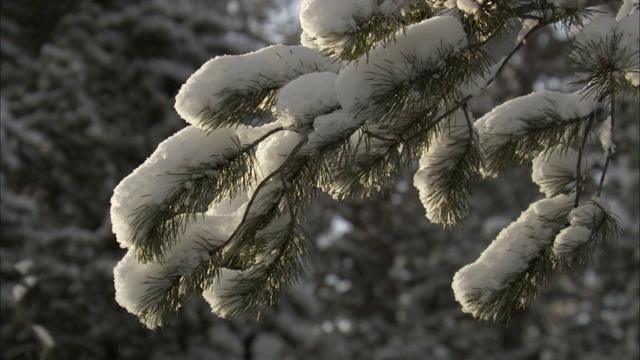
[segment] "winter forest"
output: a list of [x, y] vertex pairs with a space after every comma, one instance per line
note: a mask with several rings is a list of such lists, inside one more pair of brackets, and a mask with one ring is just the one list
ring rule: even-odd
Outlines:
[[0, 186], [1, 204], [0, 281], [0, 359], [228, 359], [232, 360], [323, 359], [541, 359], [638, 359], [640, 355], [640, 161], [638, 1], [310, 0], [2, 0], [0, 18]]

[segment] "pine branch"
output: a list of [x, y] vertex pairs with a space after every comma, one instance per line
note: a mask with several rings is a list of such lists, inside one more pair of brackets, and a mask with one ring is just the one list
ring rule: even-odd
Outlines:
[[[379, 44], [383, 44], [383, 46], [395, 40], [396, 35], [400, 32], [404, 32], [408, 26], [433, 17], [438, 9], [429, 4], [425, 1], [413, 1], [408, 7], [401, 7], [395, 14], [383, 14], [379, 13], [375, 14], [370, 18], [353, 18], [356, 24], [355, 29], [347, 33], [330, 33], [322, 36], [322, 42], [328, 44], [320, 48], [325, 54], [337, 61], [354, 61], [368, 55], [372, 48]], [[316, 37], [310, 40], [318, 40]]]
[[[571, 209], [570, 204], [564, 200], [566, 196], [562, 196], [552, 199], [546, 199], [541, 201], [554, 202], [556, 198], [567, 205], [547, 213], [545, 209], [547, 205], [537, 210], [528, 210], [514, 223], [510, 227], [515, 226], [517, 222], [522, 221], [529, 225], [523, 225], [529, 232], [524, 234], [525, 238], [517, 241], [532, 243], [527, 246], [537, 246], [538, 250], [527, 261], [523, 268], [501, 275], [498, 288], [477, 288], [463, 295], [467, 310], [476, 317], [484, 320], [503, 321], [508, 321], [514, 310], [526, 308], [542, 293], [548, 289], [556, 262], [551, 246], [555, 237], [566, 223], [566, 217]], [[510, 251], [501, 256], [507, 257], [515, 255]], [[505, 261], [499, 258], [495, 262]], [[516, 233], [512, 236], [523, 236]], [[502, 265], [494, 265], [500, 269]], [[511, 229], [518, 232], [519, 230]]]
[[554, 196], [561, 193], [567, 193], [573, 189], [580, 185], [577, 183], [575, 174], [571, 171], [563, 167], [557, 166], [552, 166], [555, 170], [554, 175], [547, 175], [543, 179], [536, 182], [541, 188], [546, 189], [545, 193], [549, 196]]
[[571, 236], [572, 232], [562, 233], [555, 239], [554, 252], [560, 265], [564, 267], [571, 267], [577, 265], [581, 266], [592, 260], [594, 255], [597, 250], [605, 250], [610, 248], [616, 243], [623, 228], [623, 226], [619, 218], [611, 212], [608, 206], [603, 200], [596, 198], [573, 210], [569, 217], [571, 220], [570, 226], [567, 230], [578, 227], [588, 229], [585, 233], [586, 237], [575, 238]]
[[627, 47], [619, 47], [623, 34], [614, 29], [612, 37], [599, 38], [595, 40], [587, 38], [574, 42], [574, 49], [566, 58], [567, 64], [580, 74], [580, 78], [570, 85], [585, 86], [584, 93], [595, 98], [601, 98], [611, 93], [614, 97], [621, 93], [626, 94], [638, 94], [640, 87], [634, 86], [624, 77], [626, 71], [636, 71], [640, 65], [640, 50], [632, 50]]
[[446, 226], [453, 225], [468, 216], [468, 199], [471, 194], [473, 180], [479, 177], [479, 171], [483, 161], [478, 144], [478, 136], [474, 128], [466, 107], [441, 126], [442, 130], [434, 136], [434, 144], [423, 154], [420, 160], [420, 167], [414, 178], [414, 184], [420, 193], [420, 198], [425, 208], [430, 221]]
[[176, 315], [182, 305], [189, 302], [205, 288], [210, 287], [214, 280], [220, 277], [221, 259], [221, 252], [225, 245], [213, 246], [214, 239], [207, 239], [203, 238], [200, 244], [202, 256], [207, 259], [198, 263], [192, 270], [181, 265], [171, 266], [164, 269], [157, 278], [151, 278], [144, 284], [151, 285], [140, 300], [140, 307], [137, 315], [146, 323], [163, 324]]
[[255, 177], [252, 151], [260, 142], [272, 134], [282, 130], [282, 128], [274, 128], [253, 142], [244, 146], [237, 144], [237, 149], [228, 149], [222, 154], [213, 157], [211, 162], [192, 167], [185, 168], [180, 171], [173, 173], [168, 172], [160, 176], [170, 176], [176, 179], [175, 184], [167, 193], [162, 203], [149, 203], [139, 207], [131, 214], [132, 219], [131, 226], [133, 230], [131, 242], [135, 245], [136, 256], [139, 261], [146, 262], [162, 259], [164, 253], [171, 248], [185, 228], [188, 223], [193, 221], [202, 213], [206, 211], [212, 202], [219, 201], [226, 196], [233, 197], [247, 189]]
[[287, 81], [273, 81], [262, 76], [257, 80], [253, 80], [254, 84], [238, 90], [225, 89], [213, 95], [224, 99], [213, 106], [206, 105], [198, 116], [200, 120], [200, 126], [206, 131], [212, 131], [219, 128], [231, 126], [244, 125], [256, 125], [256, 119], [261, 119], [268, 116], [277, 99], [277, 95], [279, 90]]
[[250, 268], [237, 278], [233, 280], [233, 285], [223, 296], [221, 308], [226, 312], [228, 317], [244, 319], [258, 315], [264, 307], [273, 305], [283, 292], [289, 289], [307, 269], [303, 260], [309, 250], [304, 237], [292, 219], [286, 226], [276, 231], [263, 234], [262, 240], [271, 243], [264, 251], [268, 254], [275, 255], [273, 259], [268, 257]]
[[423, 59], [411, 54], [402, 54], [405, 60], [401, 65], [391, 64], [387, 67], [376, 66], [377, 70], [365, 71], [372, 76], [369, 78], [372, 94], [370, 98], [358, 104], [353, 115], [357, 118], [366, 118], [369, 124], [379, 124], [390, 128], [405, 113], [409, 114], [423, 112], [436, 107], [448, 108], [454, 104], [460, 87], [468, 83], [472, 78], [483, 73], [488, 66], [489, 60], [486, 54], [479, 48], [473, 45], [469, 45], [459, 52], [455, 47], [443, 45], [437, 49], [437, 55], [428, 59]]
[[500, 141], [498, 145], [486, 145], [493, 141], [489, 136], [480, 138], [485, 151], [485, 164], [487, 172], [491, 174], [502, 174], [515, 166], [525, 164], [539, 154], [544, 152], [558, 144], [563, 144], [568, 147], [578, 148], [586, 125], [593, 114], [583, 117], [578, 116], [568, 119], [561, 116], [551, 109], [543, 109], [539, 115], [524, 119], [517, 119], [524, 123], [521, 129], [514, 134], [491, 133], [490, 137], [502, 137], [504, 141]]
[[495, 322], [508, 322], [513, 311], [526, 308], [542, 293], [546, 291], [551, 284], [551, 278], [553, 274], [554, 264], [553, 258], [549, 249], [543, 249], [534, 259], [530, 261], [527, 268], [521, 272], [509, 274], [503, 277], [500, 281], [505, 285], [499, 290], [487, 293], [486, 290], [480, 289], [467, 295], [467, 301], [472, 304], [470, 308], [476, 317], [483, 320], [492, 320]]

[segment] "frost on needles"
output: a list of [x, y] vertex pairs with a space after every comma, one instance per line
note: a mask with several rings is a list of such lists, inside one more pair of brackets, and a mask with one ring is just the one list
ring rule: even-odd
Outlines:
[[[450, 227], [464, 220], [470, 210], [467, 202], [477, 179], [496, 177], [515, 166], [533, 164], [532, 178], [546, 197], [534, 203], [501, 233], [476, 261], [460, 270], [453, 279], [453, 290], [464, 311], [482, 319], [506, 320], [514, 309], [525, 307], [546, 287], [554, 270], [586, 262], [596, 250], [615, 243], [622, 226], [605, 199], [606, 171], [615, 151], [616, 100], [624, 96], [637, 104], [639, 91], [638, 48], [638, 1], [626, 0], [615, 15], [591, 9], [605, 1], [546, 1], [302, 0], [300, 18], [303, 31], [300, 46], [275, 45], [241, 56], [221, 56], [208, 61], [186, 81], [176, 98], [176, 111], [190, 125], [164, 141], [148, 159], [116, 187], [111, 202], [112, 228], [121, 246], [129, 251], [114, 270], [116, 301], [150, 328], [159, 327], [195, 296], [203, 296], [218, 316], [232, 318], [255, 316], [277, 300], [304, 272], [308, 244], [299, 223], [306, 207], [323, 191], [337, 198], [374, 196], [390, 186], [396, 174], [413, 169], [414, 162], [420, 162], [413, 179], [430, 222]], [[561, 23], [578, 30], [566, 61], [576, 72], [577, 92], [570, 94], [542, 91], [507, 101], [475, 121], [467, 104], [497, 77], [530, 35], [545, 25]], [[604, 166], [597, 182], [591, 178], [586, 146], [601, 143]]]

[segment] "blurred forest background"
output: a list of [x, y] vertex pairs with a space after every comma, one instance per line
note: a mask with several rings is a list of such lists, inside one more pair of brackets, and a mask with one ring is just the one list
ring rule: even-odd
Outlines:
[[[639, 130], [637, 106], [621, 103], [615, 156], [606, 194], [627, 227], [618, 247], [596, 257], [588, 267], [557, 275], [552, 289], [527, 310], [517, 312], [508, 325], [480, 322], [461, 312], [450, 287], [453, 273], [476, 258], [501, 229], [514, 219], [534, 200], [542, 196], [530, 181], [530, 169], [515, 170], [506, 177], [477, 184], [472, 205], [474, 217], [463, 226], [448, 231], [429, 224], [407, 174], [399, 174], [396, 187], [375, 201], [357, 200], [339, 203], [324, 198], [309, 209], [306, 228], [314, 248], [308, 276], [260, 321], [230, 322], [215, 317], [203, 300], [185, 307], [178, 318], [161, 330], [149, 331], [115, 302], [112, 269], [123, 254], [110, 230], [109, 199], [116, 184], [147, 158], [161, 141], [186, 125], [173, 110], [174, 97], [182, 83], [205, 61], [217, 55], [246, 53], [273, 43], [298, 43], [297, 3], [292, 0], [2, 0], [0, 30], [1, 79], [0, 110], [1, 173], [0, 330], [1, 359], [238, 359], [266, 360], [285, 359], [639, 359]], [[472, 106], [477, 117], [504, 100], [544, 88], [567, 91], [571, 77], [561, 58], [570, 45], [563, 30], [550, 27], [529, 40], [508, 69]], [[601, 153], [596, 143], [590, 151]]]

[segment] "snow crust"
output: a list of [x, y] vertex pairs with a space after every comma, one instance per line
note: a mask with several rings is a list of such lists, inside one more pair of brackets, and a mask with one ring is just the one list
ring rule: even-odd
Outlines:
[[552, 198], [546, 198], [533, 203], [529, 208], [522, 213], [518, 219], [500, 232], [497, 237], [487, 248], [474, 263], [465, 266], [454, 275], [452, 286], [456, 299], [461, 305], [464, 312], [473, 313], [473, 306], [469, 301], [469, 295], [478, 291], [482, 294], [481, 301], [486, 301], [492, 293], [505, 287], [504, 276], [525, 271], [530, 261], [538, 256], [541, 250], [550, 245], [557, 230], [551, 226], [545, 219], [551, 217], [555, 218], [569, 212], [573, 202], [573, 196], [559, 195]]

